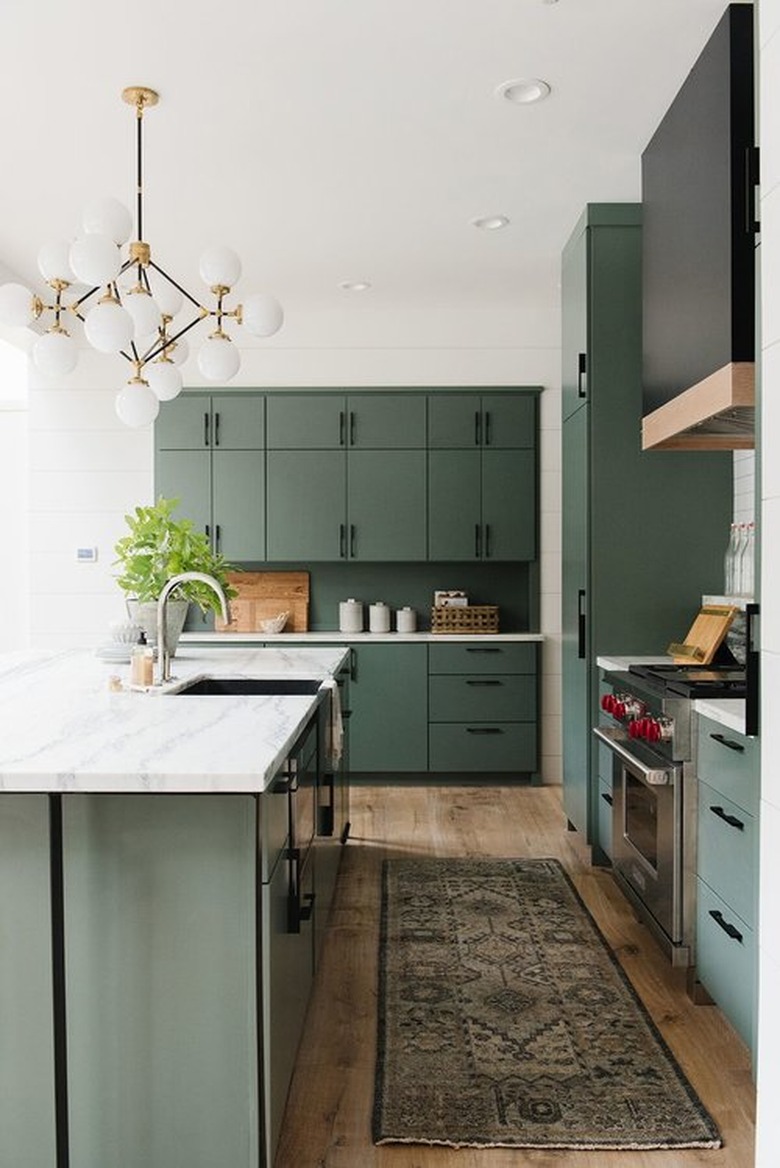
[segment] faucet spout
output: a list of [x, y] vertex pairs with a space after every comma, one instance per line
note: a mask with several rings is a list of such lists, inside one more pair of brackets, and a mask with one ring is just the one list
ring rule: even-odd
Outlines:
[[222, 619], [227, 623], [230, 619], [227, 599], [219, 582], [211, 575], [197, 571], [186, 571], [168, 578], [158, 598], [157, 611], [157, 646], [159, 670], [159, 684], [169, 681], [171, 676], [170, 655], [167, 640], [167, 602], [172, 592], [181, 584], [190, 581], [198, 581], [209, 586], [216, 594], [220, 602]]

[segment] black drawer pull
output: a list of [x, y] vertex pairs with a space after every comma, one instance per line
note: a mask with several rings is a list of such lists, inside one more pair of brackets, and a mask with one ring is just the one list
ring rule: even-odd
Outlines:
[[499, 735], [504, 732], [498, 727], [467, 727], [467, 733], [474, 735]]
[[501, 648], [497, 647], [466, 647], [466, 653], [497, 654], [502, 652]]
[[743, 934], [732, 924], [725, 920], [720, 910], [709, 910], [709, 914], [726, 934], [731, 938], [741, 943], [743, 942]]
[[711, 733], [710, 737], [721, 745], [736, 752], [744, 752], [745, 748], [744, 745], [727, 738], [722, 733]]
[[741, 831], [744, 831], [744, 823], [737, 818], [725, 812], [724, 807], [717, 805], [710, 805], [710, 811], [729, 825]]
[[605, 793], [601, 793], [601, 797], [610, 807], [613, 806], [613, 798], [611, 794]]
[[479, 680], [475, 679], [466, 679], [466, 685], [476, 687], [499, 687], [504, 684], [500, 680], [492, 679]]

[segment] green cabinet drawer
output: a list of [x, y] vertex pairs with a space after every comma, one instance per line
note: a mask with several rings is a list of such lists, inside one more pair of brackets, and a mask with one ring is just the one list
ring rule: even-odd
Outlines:
[[703, 985], [749, 1046], [753, 1048], [755, 1035], [756, 983], [756, 945], [754, 933], [744, 921], [712, 891], [700, 878], [697, 882], [697, 914], [696, 967], [697, 975]]
[[597, 750], [598, 764], [598, 776], [600, 781], [611, 789], [613, 778], [613, 771], [615, 756], [611, 750], [603, 743], [599, 741]]
[[697, 775], [727, 798], [755, 815], [758, 811], [759, 791], [758, 740], [748, 738], [710, 719], [699, 717]]
[[613, 834], [612, 807], [613, 799], [611, 782], [606, 782], [600, 779], [598, 785], [598, 810], [597, 814], [598, 834], [597, 842], [608, 858], [612, 860], [612, 838]]
[[536, 674], [537, 642], [472, 643], [456, 644], [450, 642], [445, 644], [430, 644], [429, 649], [429, 670], [431, 674], [475, 674], [479, 673], [496, 674]]
[[697, 874], [752, 928], [755, 924], [756, 888], [756, 861], [758, 845], [758, 825], [756, 819], [707, 784], [699, 781]]
[[429, 727], [429, 769], [433, 772], [508, 772], [529, 773], [535, 771], [537, 756], [536, 725], [532, 722], [498, 723], [432, 723]]
[[536, 714], [536, 679], [533, 673], [501, 676], [488, 676], [434, 675], [429, 678], [429, 718], [431, 722], [478, 721], [534, 721]]

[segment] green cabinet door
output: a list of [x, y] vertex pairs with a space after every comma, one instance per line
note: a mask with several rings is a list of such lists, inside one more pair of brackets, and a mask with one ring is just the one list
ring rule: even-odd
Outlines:
[[269, 450], [267, 456], [267, 560], [276, 562], [335, 561], [346, 557], [347, 547], [346, 511], [346, 455], [344, 451], [310, 450]]
[[426, 490], [425, 453], [421, 450], [350, 450], [347, 463], [348, 491], [349, 557], [354, 560], [379, 562], [424, 560], [426, 553]]
[[472, 447], [531, 448], [535, 445], [536, 423], [536, 403], [534, 395], [506, 392], [501, 392], [476, 394], [431, 394], [428, 401], [428, 440], [430, 448], [468, 448]]
[[210, 441], [213, 449], [246, 449], [263, 450], [265, 445], [265, 397], [254, 393], [231, 394], [212, 395], [211, 402], [212, 411]]
[[349, 722], [350, 748], [350, 768], [352, 772], [423, 772], [428, 770], [427, 734], [428, 730], [427, 649], [426, 645], [394, 644], [358, 645], [352, 648], [354, 665], [350, 688], [350, 705], [352, 712]]
[[531, 448], [535, 447], [536, 420], [536, 404], [535, 397], [516, 394], [488, 394], [481, 397], [482, 419], [482, 444], [486, 447], [513, 449]]
[[269, 449], [279, 450], [306, 449], [334, 449], [346, 446], [347, 436], [346, 402], [343, 395], [290, 393], [286, 394], [269, 394], [267, 398], [267, 440]]
[[481, 446], [481, 401], [478, 394], [461, 394], [437, 393], [428, 397], [428, 444], [431, 449], [462, 448], [477, 447]]
[[347, 400], [347, 442], [350, 448], [383, 449], [426, 448], [426, 400], [424, 396], [368, 392], [350, 395]]
[[588, 580], [588, 487], [587, 462], [589, 410], [587, 406], [572, 414], [563, 424], [563, 538], [562, 593], [563, 777], [563, 805], [569, 822], [584, 834], [589, 828], [589, 780], [591, 747], [590, 704], [587, 624]]
[[482, 453], [482, 518], [483, 524], [482, 555], [484, 559], [499, 561], [516, 561], [533, 560], [536, 555], [536, 480], [535, 455], [533, 450], [486, 449]]
[[564, 253], [562, 273], [562, 285], [564, 325], [562, 339], [562, 417], [564, 421], [581, 407], [588, 397], [588, 298], [589, 294], [588, 265], [588, 232], [583, 231], [581, 235], [570, 243]]
[[53, 1168], [58, 1161], [56, 1150], [54, 1094], [54, 1057], [52, 1039], [52, 962], [50, 908], [48, 796], [39, 794], [5, 794], [0, 801], [0, 935], [2, 939], [2, 962], [0, 966], [0, 1011], [3, 1052], [0, 1075], [0, 1162], [9, 1168]]
[[163, 450], [157, 454], [155, 481], [155, 497], [175, 498], [180, 500], [180, 505], [176, 512], [178, 516], [190, 519], [197, 530], [212, 533], [211, 500], [211, 454], [206, 448], [185, 450]]
[[429, 532], [428, 553], [430, 560], [449, 561], [472, 561], [479, 558], [481, 546], [481, 452], [476, 448], [472, 450], [450, 449], [433, 449], [429, 452], [428, 475], [428, 524]]
[[265, 453], [260, 450], [213, 450], [212, 461], [213, 540], [215, 549], [232, 562], [249, 562], [265, 559]]
[[211, 409], [210, 396], [206, 394], [192, 394], [186, 393], [163, 405], [155, 423], [155, 442], [158, 450], [169, 450], [180, 449], [195, 450], [209, 448], [211, 441]]

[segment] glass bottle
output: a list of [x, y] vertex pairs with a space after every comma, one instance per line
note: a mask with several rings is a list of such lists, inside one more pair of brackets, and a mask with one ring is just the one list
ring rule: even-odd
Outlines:
[[724, 594], [726, 597], [735, 595], [735, 576], [736, 558], [739, 541], [739, 525], [733, 522], [730, 526], [730, 534], [728, 543], [724, 557]]
[[755, 524], [751, 522], [745, 526], [746, 530], [741, 554], [740, 569], [740, 595], [752, 599], [754, 591], [754, 568], [755, 546]]

